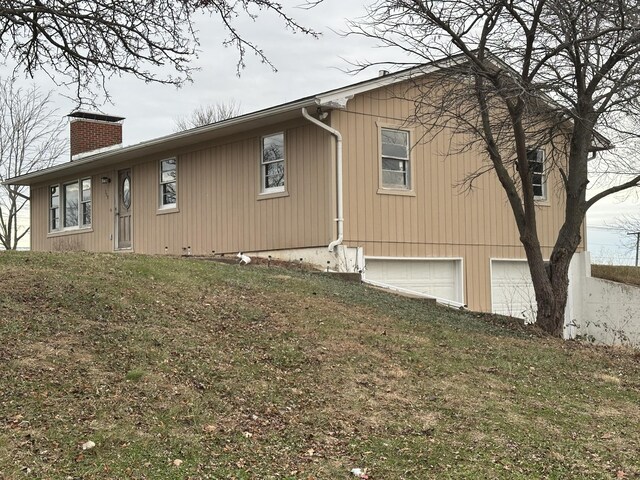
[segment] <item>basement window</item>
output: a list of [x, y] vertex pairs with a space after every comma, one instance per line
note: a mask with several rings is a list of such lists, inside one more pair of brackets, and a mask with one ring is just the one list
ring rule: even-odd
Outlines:
[[73, 230], [91, 227], [92, 219], [92, 213], [91, 178], [86, 178], [58, 185], [53, 185], [49, 187], [49, 232], [55, 232], [69, 230]]

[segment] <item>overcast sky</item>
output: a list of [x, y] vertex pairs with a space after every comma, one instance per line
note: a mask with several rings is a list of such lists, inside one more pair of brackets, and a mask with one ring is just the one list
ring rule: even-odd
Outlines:
[[[262, 64], [256, 56], [249, 54], [246, 59], [246, 67], [239, 76], [235, 73], [239, 53], [234, 49], [221, 46], [225, 36], [217, 19], [206, 16], [200, 17], [197, 22], [202, 51], [194, 64], [200, 69], [194, 76], [194, 82], [179, 89], [169, 86], [146, 84], [129, 77], [112, 80], [109, 86], [113, 104], [103, 106], [104, 112], [126, 117], [124, 128], [124, 143], [131, 144], [173, 132], [175, 116], [187, 115], [199, 106], [233, 99], [241, 104], [242, 113], [246, 113], [317, 93], [367, 78], [377, 72], [356, 76], [346, 73], [349, 63], [343, 59], [361, 59], [383, 54], [370, 43], [356, 37], [344, 38], [334, 32], [346, 30], [345, 18], [355, 18], [364, 14], [364, 8], [357, 3], [340, 0], [328, 0], [311, 10], [294, 7], [303, 0], [289, 0], [284, 5], [295, 5], [286, 10], [300, 23], [322, 33], [319, 39], [301, 34], [292, 34], [274, 15], [262, 14], [255, 22], [245, 18], [238, 22], [240, 32], [259, 46], [279, 71], [274, 72], [268, 65]], [[68, 109], [74, 105], [68, 101]]]
[[[174, 118], [188, 114], [199, 106], [233, 99], [241, 104], [242, 114], [324, 91], [375, 76], [378, 71], [372, 70], [356, 76], [346, 73], [350, 66], [347, 60], [378, 60], [407, 61], [399, 52], [377, 48], [375, 44], [360, 37], [344, 37], [334, 32], [347, 30], [346, 19], [356, 19], [366, 12], [360, 1], [327, 0], [312, 10], [296, 8], [303, 0], [284, 0], [289, 12], [303, 24], [321, 32], [322, 36], [318, 40], [285, 30], [282, 23], [273, 16], [263, 15], [254, 22], [244, 19], [238, 24], [242, 34], [259, 45], [278, 70], [274, 72], [255, 57], [247, 57], [247, 65], [239, 78], [236, 74], [237, 51], [223, 47], [224, 33], [216, 19], [199, 18], [197, 24], [201, 41], [201, 53], [195, 63], [200, 69], [194, 76], [194, 82], [180, 89], [169, 86], [146, 84], [132, 77], [114, 78], [107, 83], [112, 101], [101, 106], [102, 112], [126, 117], [123, 129], [124, 143], [129, 145], [171, 133], [174, 129]], [[594, 207], [588, 215], [588, 225], [601, 226], [611, 225], [620, 214], [640, 213], [639, 201], [634, 197], [608, 200]], [[624, 236], [608, 230], [606, 239], [602, 239], [598, 229], [589, 230], [599, 243], [597, 252], [592, 249], [600, 261], [618, 263], [632, 256], [615, 245], [622, 243]], [[62, 116], [74, 109], [74, 102], [64, 97], [73, 93], [57, 89], [56, 103]], [[53, 83], [42, 74], [35, 81], [44, 90], [56, 89]], [[610, 250], [610, 255], [596, 254]]]

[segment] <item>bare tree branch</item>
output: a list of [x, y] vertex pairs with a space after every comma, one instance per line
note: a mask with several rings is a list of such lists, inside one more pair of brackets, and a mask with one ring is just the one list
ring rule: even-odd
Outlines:
[[228, 33], [224, 44], [236, 48], [238, 53], [237, 72], [244, 68], [246, 55], [252, 52], [264, 63], [275, 69], [264, 52], [250, 39], [243, 36], [237, 29], [236, 22], [241, 17], [257, 20], [256, 10], [262, 16], [270, 14], [280, 19], [285, 28], [291, 31], [316, 36], [316, 32], [298, 23], [277, 0], [87, 0], [62, 1], [5, 0], [0, 3], [0, 56], [15, 61], [17, 69], [32, 77], [38, 71], [43, 71], [59, 84], [75, 86], [78, 101], [94, 101], [97, 86], [108, 96], [106, 80], [115, 75], [130, 74], [144, 81], [180, 86], [191, 79], [199, 46], [199, 40], [193, 25], [195, 15], [208, 14]]
[[197, 127], [219, 122], [225, 120], [238, 116], [241, 111], [241, 104], [232, 99], [227, 102], [221, 102], [200, 107], [194, 110], [189, 116], [176, 118], [175, 120], [175, 131], [182, 131]]

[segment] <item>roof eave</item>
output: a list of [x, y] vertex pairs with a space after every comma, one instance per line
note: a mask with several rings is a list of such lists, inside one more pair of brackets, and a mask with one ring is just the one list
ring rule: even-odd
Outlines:
[[460, 56], [411, 68], [329, 91], [219, 122], [168, 135], [122, 148], [115, 151], [97, 153], [75, 161], [61, 164], [45, 169], [5, 180], [2, 185], [32, 185], [65, 173], [88, 171], [89, 164], [98, 167], [127, 160], [134, 155], [140, 156], [155, 153], [163, 148], [168, 149], [180, 144], [180, 140], [194, 139], [193, 143], [199, 143], [207, 140], [212, 133], [275, 116], [298, 111], [300, 115], [303, 107], [319, 106], [328, 109], [341, 109], [346, 107], [347, 101], [358, 94], [404, 81], [466, 61]]
[[97, 153], [71, 162], [67, 162], [34, 172], [8, 179], [1, 183], [5, 185], [31, 185], [43, 181], [52, 176], [86, 170], [88, 165], [104, 166], [126, 160], [133, 155], [138, 157], [155, 152], [162, 149], [169, 149], [181, 145], [181, 140], [194, 140], [187, 142], [191, 144], [207, 141], [214, 133], [253, 122], [290, 113], [297, 115], [297, 110], [301, 113], [302, 107], [309, 107], [317, 105], [314, 97], [307, 97], [296, 101], [233, 118], [216, 123], [195, 128], [167, 135], [133, 145], [110, 151]]

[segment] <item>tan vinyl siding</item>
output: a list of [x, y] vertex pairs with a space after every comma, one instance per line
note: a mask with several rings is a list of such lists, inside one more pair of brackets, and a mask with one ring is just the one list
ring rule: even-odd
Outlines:
[[[32, 187], [30, 195], [31, 199], [31, 249], [36, 250], [68, 250], [111, 251], [113, 247], [113, 242], [110, 236], [113, 229], [109, 222], [105, 221], [105, 216], [113, 223], [113, 196], [111, 192], [112, 184], [101, 185], [101, 176], [111, 177], [111, 171], [102, 171], [90, 176], [92, 180], [92, 223], [91, 228], [49, 233], [49, 184]], [[67, 182], [89, 177], [89, 175], [71, 177], [63, 177], [57, 184], [61, 185]]]
[[[451, 138], [450, 131], [445, 130], [428, 142], [419, 142], [412, 150], [411, 182], [414, 195], [378, 194], [380, 161], [378, 137], [381, 125], [411, 130], [412, 144], [422, 133], [419, 126], [406, 125], [412, 103], [395, 98], [402, 89], [401, 85], [395, 93], [382, 89], [358, 95], [349, 102], [345, 111], [333, 111], [330, 124], [344, 134], [344, 169], [345, 245], [363, 247], [365, 256], [410, 257], [462, 257], [464, 261], [464, 291], [469, 308], [490, 311], [490, 258], [525, 258], [513, 216], [502, 187], [493, 173], [486, 174], [476, 180], [472, 191], [466, 191], [458, 184], [479, 166], [479, 152], [471, 150], [447, 156]], [[545, 257], [549, 256], [564, 215], [564, 203], [556, 172], [548, 179], [549, 205], [540, 205], [538, 219], [540, 237]]]
[[[93, 176], [94, 219], [92, 232], [48, 235], [48, 184], [32, 188], [33, 213], [32, 249], [36, 250], [77, 249], [92, 251], [114, 251], [114, 197], [116, 189], [117, 170], [132, 167], [133, 251], [140, 253], [157, 254], [165, 253], [180, 254], [189, 246], [193, 255], [205, 255], [213, 253], [285, 249], [327, 245], [334, 237], [332, 169], [333, 154], [331, 138], [326, 132], [302, 121], [281, 125], [181, 152], [173, 152], [142, 159], [134, 163], [115, 166], [112, 171], [98, 173]], [[264, 198], [260, 196], [260, 146], [262, 134], [285, 131], [286, 196]], [[177, 210], [171, 213], [159, 212], [159, 160], [172, 157], [177, 158]], [[114, 180], [108, 185], [102, 185], [99, 178], [105, 174]]]
[[[188, 247], [195, 256], [242, 251], [263, 251], [325, 246], [336, 238], [335, 145], [331, 135], [314, 125], [300, 119], [176, 151], [171, 151], [119, 165], [93, 175], [93, 224], [91, 232], [48, 235], [48, 184], [32, 188], [32, 249], [37, 250], [80, 249], [92, 251], [113, 251], [115, 243], [115, 202], [118, 170], [132, 168], [133, 252], [152, 254], [181, 254]], [[445, 130], [429, 141], [417, 143], [411, 152], [411, 191], [380, 193], [380, 126], [409, 129], [412, 143], [422, 134], [419, 127], [404, 124], [414, 104], [390, 96], [386, 88], [355, 96], [344, 111], [333, 110], [329, 123], [343, 134], [344, 142], [344, 244], [348, 247], [362, 247], [366, 256], [405, 257], [463, 257], [465, 300], [471, 309], [488, 311], [491, 307], [490, 258], [525, 258], [514, 219], [501, 186], [492, 172], [476, 179], [472, 192], [459, 188], [459, 183], [479, 166], [480, 153], [472, 150], [449, 156], [450, 132]], [[262, 135], [285, 132], [286, 193], [267, 197], [259, 195], [261, 182], [260, 157]], [[558, 176], [555, 172], [548, 181], [548, 204], [539, 206], [538, 225], [545, 258], [549, 256], [564, 214], [564, 205]], [[168, 158], [177, 158], [177, 206], [173, 211], [159, 211], [159, 161]], [[105, 185], [100, 182], [103, 175], [114, 181]], [[398, 93], [405, 87], [397, 85]]]

